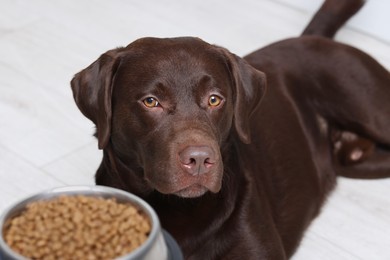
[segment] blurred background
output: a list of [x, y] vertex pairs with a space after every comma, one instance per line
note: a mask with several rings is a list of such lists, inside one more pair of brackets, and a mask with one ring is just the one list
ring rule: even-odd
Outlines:
[[[93, 177], [103, 155], [97, 148], [97, 141], [92, 137], [94, 125], [81, 114], [74, 103], [69, 83], [73, 75], [90, 64], [102, 53], [109, 49], [126, 45], [138, 38], [148, 36], [160, 37], [197, 36], [210, 43], [218, 44], [241, 56], [273, 42], [290, 37], [298, 36], [322, 2], [321, 0], [210, 0], [206, 1], [192, 0], [77, 0], [0, 0], [0, 213], [7, 207], [24, 197], [49, 188], [75, 184], [94, 184]], [[362, 259], [390, 259], [390, 180], [366, 181], [340, 179], [338, 187], [329, 200], [320, 217], [314, 221], [294, 259]], [[390, 0], [369, 0], [360, 12], [337, 34], [336, 39], [364, 50], [382, 63], [386, 68], [390, 68]]]

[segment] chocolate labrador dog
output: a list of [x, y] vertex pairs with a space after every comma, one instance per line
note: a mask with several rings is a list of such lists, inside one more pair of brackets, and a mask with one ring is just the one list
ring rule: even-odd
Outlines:
[[99, 147], [105, 154], [96, 175], [96, 183], [122, 189], [136, 194], [151, 204], [157, 212], [164, 228], [174, 236], [180, 245], [186, 259], [285, 259], [292, 256], [312, 219], [317, 216], [326, 197], [335, 185], [336, 177], [375, 178], [390, 176], [390, 76], [387, 70], [366, 54], [354, 48], [331, 40], [338, 28], [363, 5], [363, 1], [327, 0], [314, 17], [301, 37], [281, 41], [261, 49], [241, 59], [224, 48], [209, 44], [197, 38], [174, 38], [168, 39], [142, 38], [125, 47], [108, 51], [88, 67], [75, 75], [71, 83], [76, 103], [83, 114], [95, 123]]

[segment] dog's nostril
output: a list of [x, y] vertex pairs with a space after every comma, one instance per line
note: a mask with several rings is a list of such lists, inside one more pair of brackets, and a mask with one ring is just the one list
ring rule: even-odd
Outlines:
[[179, 159], [182, 166], [188, 173], [196, 175], [197, 174], [203, 174], [208, 172], [213, 165], [215, 161], [214, 154], [213, 150], [209, 147], [205, 146], [195, 147], [188, 147], [179, 153]]
[[188, 164], [190, 165], [195, 164], [196, 164], [196, 159], [192, 158], [191, 157]]
[[205, 166], [207, 167], [211, 167], [214, 163], [215, 162], [211, 162], [213, 161], [209, 159], [211, 158], [206, 158], [204, 162]]

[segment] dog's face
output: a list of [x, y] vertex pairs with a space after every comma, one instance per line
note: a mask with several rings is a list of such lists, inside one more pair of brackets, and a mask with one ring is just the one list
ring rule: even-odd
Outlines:
[[156, 189], [163, 193], [172, 193], [185, 197], [199, 196], [207, 191], [218, 192], [221, 186], [223, 167], [219, 146], [227, 137], [232, 124], [233, 110], [231, 81], [228, 68], [220, 56], [211, 51], [205, 50], [198, 52], [185, 46], [178, 50], [176, 41], [161, 46], [145, 43], [137, 49], [137, 53], [127, 55], [123, 57], [115, 75], [112, 100], [113, 115], [111, 139], [113, 146], [123, 160], [128, 162], [135, 152], [138, 165], [142, 165], [145, 179]]
[[137, 168], [142, 170], [142, 176], [133, 176], [143, 179], [150, 188], [165, 194], [173, 194], [183, 197], [199, 197], [208, 191], [216, 193], [220, 190], [223, 176], [223, 166], [220, 148], [226, 141], [232, 130], [232, 125], [243, 142], [250, 143], [249, 116], [251, 111], [263, 95], [265, 82], [264, 75], [224, 49], [208, 44], [196, 38], [183, 38], [167, 39], [143, 38], [126, 47], [110, 51], [103, 55], [93, 64], [75, 76], [72, 83], [75, 99], [81, 111], [96, 124], [100, 149], [110, 145], [116, 156], [131, 169]]

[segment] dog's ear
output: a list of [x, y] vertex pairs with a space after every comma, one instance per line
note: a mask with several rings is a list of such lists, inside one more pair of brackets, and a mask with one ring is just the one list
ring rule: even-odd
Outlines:
[[115, 49], [107, 52], [100, 56], [100, 58], [86, 68], [75, 75], [71, 82], [71, 86], [76, 104], [82, 113], [96, 125], [98, 142], [99, 149], [103, 149], [108, 143], [111, 131], [111, 123], [112, 111], [111, 102], [113, 83], [113, 79], [120, 60], [119, 55], [121, 49]]
[[250, 122], [252, 113], [261, 100], [265, 93], [266, 89], [266, 77], [264, 73], [254, 68], [243, 59], [231, 53], [225, 49], [219, 48], [223, 53], [227, 59], [228, 65], [232, 79], [234, 98], [234, 125], [239, 137], [242, 142], [247, 144], [251, 143]]

